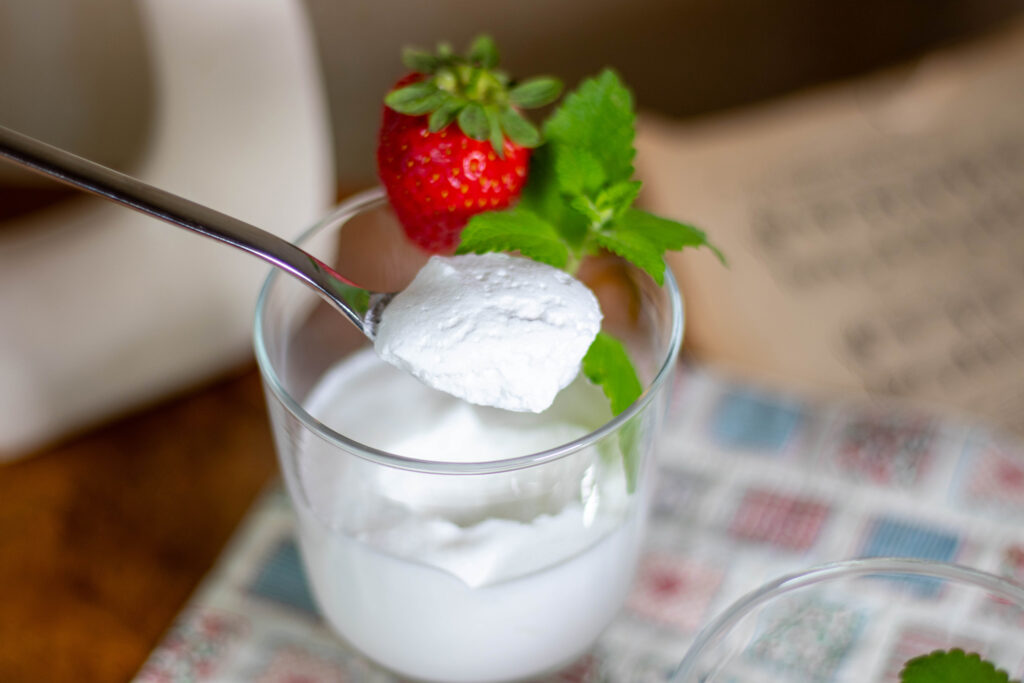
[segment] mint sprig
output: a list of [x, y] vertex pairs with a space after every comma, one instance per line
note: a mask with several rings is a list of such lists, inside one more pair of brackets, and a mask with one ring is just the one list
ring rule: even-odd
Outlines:
[[[642, 186], [633, 176], [635, 112], [632, 95], [613, 70], [607, 70], [583, 83], [564, 100], [543, 126], [544, 143], [533, 151], [529, 176], [518, 205], [503, 211], [481, 213], [472, 217], [462, 232], [457, 254], [497, 251], [518, 251], [523, 255], [575, 273], [583, 259], [604, 249], [615, 253], [648, 273], [660, 285], [664, 283], [665, 251], [693, 247], [709, 247], [724, 263], [724, 257], [698, 228], [632, 208]], [[604, 332], [596, 338], [583, 361], [583, 374], [605, 391], [614, 414], [620, 414], [640, 396], [643, 388], [622, 344]], [[512, 90], [511, 95], [541, 87], [527, 83]]]
[[959, 648], [946, 651], [939, 650], [912, 659], [907, 662], [899, 675], [902, 683], [1001, 683], [1011, 683], [1007, 672], [997, 668], [994, 664], [981, 658], [979, 654], [973, 653], [969, 654]]
[[[606, 248], [646, 271], [660, 285], [664, 282], [665, 252], [686, 247], [708, 247], [724, 262], [721, 252], [709, 242], [704, 232], [691, 225], [660, 217], [632, 208], [642, 184], [633, 179], [635, 150], [633, 145], [635, 119], [632, 96], [613, 71], [606, 70], [597, 77], [584, 81], [576, 91], [569, 95], [542, 127], [546, 143], [536, 150], [531, 161], [530, 176], [517, 209], [528, 211], [540, 220], [532, 222], [531, 233], [560, 236], [568, 253], [567, 269], [573, 273], [585, 256]], [[500, 212], [486, 212], [473, 217], [464, 230], [458, 254], [510, 249], [507, 239], [498, 239], [494, 223], [504, 222]], [[533, 238], [521, 229], [518, 234], [521, 239]]]

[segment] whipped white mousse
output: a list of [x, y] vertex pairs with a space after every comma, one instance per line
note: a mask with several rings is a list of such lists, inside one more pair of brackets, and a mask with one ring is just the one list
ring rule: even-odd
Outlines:
[[406, 289], [399, 293], [384, 310], [375, 335], [375, 350], [382, 359], [412, 374], [426, 384], [472, 403], [522, 412], [541, 412], [551, 405], [556, 395], [577, 376], [582, 359], [599, 330], [602, 317], [597, 299], [586, 286], [562, 270], [532, 260], [498, 253], [431, 258]]
[[[294, 470], [302, 494], [296, 507], [299, 536], [307, 569], [323, 615], [344, 638], [379, 664], [414, 680], [453, 683], [495, 683], [527, 679], [568, 665], [589, 648], [626, 600], [643, 536], [643, 507], [628, 490], [613, 438], [543, 465], [476, 476], [446, 475], [384, 466], [343, 453], [325, 441], [307, 433]], [[328, 370], [304, 403], [312, 415], [356, 441], [399, 456], [466, 463], [500, 460], [558, 446], [591, 432], [611, 418], [607, 400], [600, 389], [579, 376], [542, 414], [519, 413], [474, 405], [434, 390], [364, 349]]]

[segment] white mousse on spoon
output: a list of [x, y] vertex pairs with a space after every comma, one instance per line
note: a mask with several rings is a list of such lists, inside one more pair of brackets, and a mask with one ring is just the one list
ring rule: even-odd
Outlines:
[[384, 309], [375, 336], [375, 350], [382, 359], [406, 371], [428, 385], [473, 403], [522, 412], [540, 412], [550, 406], [555, 396], [577, 376], [583, 358], [600, 329], [602, 316], [597, 299], [587, 287], [564, 271], [536, 261], [500, 253], [431, 258], [406, 289], [397, 294]]

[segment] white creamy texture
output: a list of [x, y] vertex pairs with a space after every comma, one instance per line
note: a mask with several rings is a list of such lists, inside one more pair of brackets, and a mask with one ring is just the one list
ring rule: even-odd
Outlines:
[[[494, 683], [529, 679], [567, 667], [588, 650], [620, 610], [630, 590], [643, 535], [642, 517], [634, 512], [616, 530], [581, 553], [514, 580], [472, 588], [450, 574], [424, 562], [400, 558], [324, 528], [303, 509], [299, 510], [299, 537], [310, 579], [325, 618], [342, 637], [379, 664], [410, 679], [451, 683]], [[530, 552], [546, 555], [552, 549], [535, 543]]]
[[[538, 468], [481, 476], [439, 476], [384, 467], [342, 454], [317, 438], [303, 440], [296, 473], [307, 505], [299, 505], [299, 534], [312, 584], [326, 618], [350, 642], [386, 667], [416, 679], [453, 682], [519, 680], [567, 665], [587, 649], [619, 609], [629, 589], [642, 535], [642, 517], [631, 505], [621, 470], [598, 466], [603, 458], [620, 456], [591, 449]], [[305, 406], [316, 418], [364, 444], [410, 457], [451, 462], [484, 461], [511, 457], [555, 446], [590, 431], [611, 417], [603, 394], [581, 378], [558, 396], [551, 408], [538, 416], [472, 405], [426, 386], [366, 350], [330, 370], [312, 392]]]
[[[581, 492], [580, 484], [598, 456], [590, 449], [536, 468], [482, 476], [438, 475], [386, 467], [342, 456], [324, 442], [311, 441], [299, 459], [299, 473], [306, 499], [328, 527], [344, 531], [392, 554], [428, 562], [449, 572], [473, 587], [506, 580], [553, 561], [551, 553], [530, 554], [530, 544], [549, 546], [559, 557], [569, 556], [606, 534], [619, 520], [628, 501], [622, 471], [604, 471], [604, 487], [615, 494], [599, 491], [597, 481]], [[425, 460], [452, 462], [484, 462], [530, 454], [567, 443], [595, 429], [611, 417], [606, 397], [582, 377], [559, 395], [553, 406], [540, 415], [517, 413], [470, 404], [422, 384], [404, 372], [383, 362], [367, 349], [330, 370], [307, 399], [306, 407], [314, 417], [356, 441], [394, 454]], [[580, 495], [602, 508], [604, 516], [582, 509]]]
[[403, 369], [429, 385], [470, 402], [515, 411], [541, 412], [551, 404], [555, 396], [577, 376], [582, 358], [600, 329], [601, 315], [599, 304], [590, 289], [563, 271], [535, 261], [499, 253], [431, 258], [410, 284], [387, 305], [376, 331], [375, 348], [381, 358]]

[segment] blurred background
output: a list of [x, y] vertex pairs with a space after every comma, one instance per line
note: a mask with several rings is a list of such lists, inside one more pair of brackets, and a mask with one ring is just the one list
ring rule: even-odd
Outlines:
[[[642, 107], [677, 117], [690, 117], [742, 106], [816, 84], [860, 74], [999, 27], [1024, 10], [1022, 0], [865, 0], [758, 2], [754, 0], [621, 1], [484, 3], [455, 0], [441, 0], [428, 6], [396, 0], [338, 2], [309, 0], [305, 3], [328, 104], [339, 184], [347, 189], [373, 184], [373, 132], [378, 121], [380, 97], [403, 72], [399, 51], [408, 44], [430, 49], [443, 39], [461, 48], [480, 32], [490, 32], [502, 47], [505, 67], [514, 74], [556, 73], [569, 84], [612, 64], [633, 88]], [[0, 10], [2, 36], [0, 122], [107, 164], [129, 168], [141, 155], [155, 116], [152, 63], [141, 4], [127, 0], [97, 0], [86, 6], [65, 0], [41, 4], [25, 0], [7, 0]], [[3, 165], [0, 176], [6, 187], [30, 182]]]
[[493, 34], [503, 51], [504, 64], [512, 73], [521, 75], [556, 72], [569, 86], [607, 66], [615, 66], [635, 92], [639, 107], [677, 117], [694, 117], [746, 105], [820, 83], [851, 76], [914, 57], [931, 48], [950, 44], [1001, 25], [1024, 9], [1022, 0], [936, 0], [927, 4], [911, 0], [830, 1], [794, 0], [767, 3], [754, 0], [644, 0], [640, 2], [597, 0], [585, 3], [524, 0], [514, 3], [483, 3], [449, 0], [431, 3], [429, 8], [395, 0], [338, 3], [327, 0], [308, 1], [324, 73], [336, 143], [339, 177], [344, 184], [372, 183], [373, 136], [366, 134], [378, 123], [378, 99], [403, 72], [396, 56], [405, 44], [431, 48], [441, 39], [463, 47], [481, 30]]
[[[482, 31], [497, 38], [506, 68], [515, 75], [554, 73], [570, 84], [611, 64], [634, 90], [640, 109], [683, 124], [733, 114], [805, 89], [848, 79], [999, 31], [1024, 16], [1024, 0], [607, 0], [495, 3], [465, 1], [200, 0], [4, 0], [0, 5], [0, 123], [285, 235], [296, 235], [339, 198], [375, 184], [373, 154], [381, 97], [402, 73], [402, 46], [432, 47], [444, 39], [461, 48]], [[255, 495], [274, 475], [273, 453], [249, 341], [252, 308], [265, 269], [259, 263], [0, 163], [0, 462], [0, 528], [0, 585], [7, 587], [0, 611], [0, 680], [125, 680], [137, 669], [216, 556]]]

